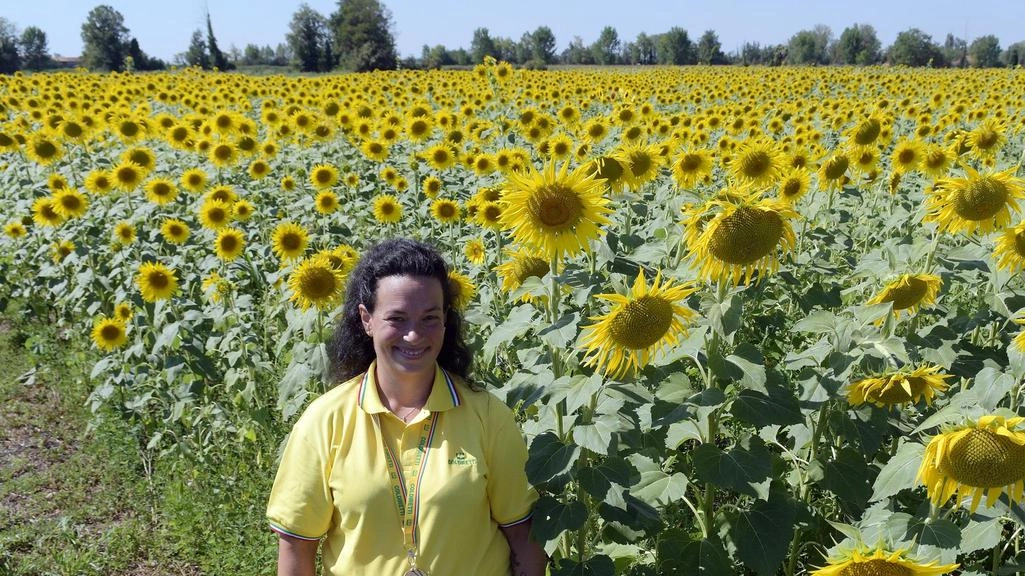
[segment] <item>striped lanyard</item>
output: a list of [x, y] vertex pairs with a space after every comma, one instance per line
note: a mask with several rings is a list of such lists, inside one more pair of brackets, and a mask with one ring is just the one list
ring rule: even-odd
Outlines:
[[410, 573], [418, 574], [416, 563], [419, 547], [420, 489], [433, 439], [441, 413], [435, 412], [418, 424], [419, 434], [415, 459], [412, 466], [413, 476], [404, 479], [401, 462], [392, 451], [384, 437], [383, 429], [377, 413], [373, 417], [385, 447], [388, 472], [394, 504], [399, 514], [403, 537], [410, 567]]

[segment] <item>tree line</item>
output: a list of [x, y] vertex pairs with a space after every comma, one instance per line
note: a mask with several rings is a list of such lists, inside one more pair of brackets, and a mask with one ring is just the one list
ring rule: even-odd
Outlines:
[[[239, 65], [291, 66], [305, 72], [389, 70], [399, 68], [439, 68], [443, 66], [474, 65], [491, 58], [530, 68], [542, 68], [556, 64], [585, 65], [625, 65], [864, 65], [883, 64], [943, 67], [992, 67], [1025, 65], [1025, 42], [1017, 42], [1003, 49], [995, 35], [983, 35], [970, 43], [949, 33], [941, 45], [917, 27], [900, 32], [892, 44], [884, 49], [872, 25], [854, 23], [835, 38], [830, 27], [822, 25], [795, 33], [786, 43], [764, 45], [749, 41], [727, 54], [714, 30], [706, 30], [696, 41], [680, 26], [658, 34], [639, 33], [634, 40], [623, 41], [614, 27], [605, 25], [594, 42], [587, 44], [577, 35], [559, 52], [555, 35], [547, 25], [522, 34], [518, 40], [492, 35], [485, 26], [475, 29], [469, 48], [424, 45], [420, 55], [399, 59], [395, 45], [391, 14], [379, 0], [338, 0], [336, 10], [326, 17], [303, 2], [292, 16], [285, 41], [274, 47], [248, 44], [242, 51], [232, 46], [226, 52], [219, 49], [209, 14], [206, 19], [206, 30], [194, 30], [188, 48], [174, 57], [172, 64], [229, 70]], [[81, 28], [83, 46], [82, 65], [95, 70], [160, 70], [168, 64], [145, 54], [124, 23], [123, 15], [109, 6], [100, 5], [91, 10]], [[33, 25], [19, 33], [15, 25], [0, 16], [0, 73], [50, 68], [55, 64], [49, 53], [46, 32]]]

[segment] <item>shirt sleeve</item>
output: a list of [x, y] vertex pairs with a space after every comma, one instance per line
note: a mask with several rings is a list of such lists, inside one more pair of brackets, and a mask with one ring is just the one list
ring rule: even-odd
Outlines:
[[524, 522], [531, 517], [533, 506], [538, 498], [537, 492], [528, 482], [525, 469], [528, 454], [526, 445], [521, 431], [516, 423], [511, 410], [497, 398], [491, 397], [489, 401], [489, 430], [487, 491], [493, 520], [501, 527], [508, 527]]
[[329, 529], [334, 510], [334, 506], [329, 481], [331, 470], [329, 443], [325, 439], [325, 432], [318, 434], [310, 428], [316, 418], [301, 418], [294, 427], [286, 443], [270, 495], [266, 515], [272, 529], [279, 533], [306, 540], [317, 540], [326, 534]]

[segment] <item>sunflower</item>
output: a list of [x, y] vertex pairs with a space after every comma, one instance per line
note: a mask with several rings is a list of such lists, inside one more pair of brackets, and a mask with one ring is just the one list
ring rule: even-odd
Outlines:
[[344, 275], [331, 264], [330, 260], [321, 255], [315, 255], [299, 264], [289, 277], [288, 284], [293, 293], [289, 300], [294, 302], [304, 311], [312, 306], [322, 310], [332, 308], [340, 300], [344, 287]]
[[255, 213], [255, 208], [252, 203], [245, 199], [238, 199], [232, 206], [233, 219], [240, 221], [247, 221]]
[[26, 153], [33, 162], [42, 165], [48, 165], [60, 159], [63, 155], [63, 149], [60, 143], [46, 135], [40, 134], [34, 134], [27, 142], [25, 148]]
[[711, 152], [704, 149], [683, 152], [672, 164], [672, 176], [678, 189], [688, 189], [712, 174], [713, 162]]
[[199, 216], [201, 225], [208, 229], [215, 230], [227, 225], [230, 221], [232, 217], [232, 209], [231, 205], [219, 200], [206, 200], [201, 206], [199, 210]]
[[986, 415], [973, 422], [937, 434], [929, 441], [917, 477], [926, 487], [932, 503], [941, 507], [956, 493], [960, 502], [971, 496], [970, 512], [974, 513], [984, 493], [987, 506], [992, 506], [1005, 490], [1011, 503], [1022, 501], [1025, 490], [1025, 432], [1015, 429], [1025, 418], [1019, 417], [1006, 418], [998, 415]]
[[165, 205], [172, 202], [176, 199], [179, 190], [171, 180], [164, 178], [155, 178], [148, 181], [144, 186], [145, 194], [147, 199], [157, 205]]
[[484, 263], [486, 252], [485, 246], [482, 240], [478, 238], [473, 238], [467, 242], [464, 248], [464, 254], [471, 263], [479, 265]]
[[300, 225], [290, 222], [283, 222], [276, 227], [272, 234], [272, 251], [282, 260], [294, 260], [302, 257], [307, 247], [309, 235], [308, 231]]
[[109, 193], [114, 188], [114, 182], [110, 173], [104, 170], [92, 170], [87, 176], [85, 182], [85, 186], [88, 191], [97, 195], [101, 195]]
[[222, 142], [211, 147], [209, 151], [208, 157], [211, 163], [218, 168], [225, 168], [233, 166], [238, 158], [238, 152], [235, 146], [228, 142]]
[[76, 245], [70, 240], [61, 240], [53, 244], [51, 252], [52, 260], [56, 263], [61, 263], [64, 259], [75, 251]]
[[136, 227], [132, 224], [128, 222], [120, 222], [115, 225], [113, 234], [115, 241], [122, 245], [128, 245], [134, 242], [137, 236]]
[[144, 174], [153, 170], [156, 165], [156, 156], [154, 152], [148, 148], [139, 146], [127, 149], [120, 156], [120, 160], [125, 163], [129, 162], [135, 164], [143, 170]]
[[745, 189], [762, 190], [771, 186], [778, 181], [783, 165], [782, 157], [773, 144], [757, 139], [750, 139], [741, 143], [729, 165], [729, 172], [733, 180]]
[[450, 146], [445, 143], [438, 143], [428, 148], [422, 155], [429, 165], [436, 170], [444, 170], [455, 164], [456, 156]]
[[969, 147], [971, 156], [981, 160], [995, 157], [997, 153], [1001, 148], [1006, 139], [1004, 135], [1006, 128], [1001, 122], [991, 119], [987, 119], [967, 134], [966, 142]]
[[502, 216], [504, 212], [503, 205], [497, 202], [486, 201], [479, 204], [474, 215], [474, 219], [480, 227], [497, 230], [502, 228]]
[[588, 165], [588, 169], [596, 179], [604, 180], [605, 184], [609, 188], [610, 192], [615, 193], [621, 192], [627, 186], [628, 181], [626, 173], [629, 167], [624, 158], [618, 158], [611, 156], [603, 156], [594, 159]]
[[91, 336], [95, 344], [101, 351], [108, 352], [113, 351], [123, 346], [127, 341], [127, 336], [125, 322], [119, 317], [110, 318], [101, 316], [95, 320]]
[[584, 128], [584, 137], [586, 141], [592, 144], [597, 144], [604, 140], [609, 135], [609, 128], [608, 119], [601, 117], [597, 117], [589, 120]]
[[339, 177], [338, 169], [333, 166], [324, 164], [321, 164], [314, 167], [310, 172], [309, 179], [312, 186], [317, 190], [322, 190], [330, 188], [337, 184]]
[[72, 189], [63, 189], [54, 194], [53, 199], [53, 208], [64, 219], [68, 219], [84, 215], [88, 208], [89, 203], [85, 196], [79, 191]]
[[33, 219], [39, 226], [57, 226], [64, 222], [65, 218], [57, 209], [54, 199], [49, 197], [35, 199], [32, 207], [33, 215]]
[[469, 304], [476, 295], [477, 289], [468, 276], [458, 272], [451, 270], [448, 275], [450, 292], [452, 297], [452, 302], [456, 309], [461, 312], [466, 310]]
[[948, 149], [937, 144], [929, 144], [924, 149], [920, 165], [922, 172], [927, 176], [934, 179], [940, 178], [946, 175], [954, 160], [954, 154]]
[[623, 176], [631, 189], [636, 190], [657, 177], [663, 161], [662, 157], [658, 153], [657, 145], [630, 144], [625, 146], [613, 155], [623, 167]]
[[789, 219], [798, 216], [788, 203], [777, 199], [758, 199], [758, 194], [742, 195], [724, 194], [717, 199], [687, 210], [685, 239], [701, 278], [709, 280], [730, 280], [735, 284], [751, 279], [755, 272], [766, 273], [775, 272], [779, 264], [778, 249], [788, 250], [793, 248], [796, 239]]
[[877, 304], [891, 302], [894, 315], [899, 318], [901, 311], [906, 310], [910, 313], [916, 313], [920, 307], [935, 303], [937, 294], [942, 286], [942, 279], [938, 276], [930, 274], [904, 274], [886, 285], [881, 291], [866, 303], [871, 304]]
[[920, 142], [913, 140], [903, 140], [895, 146], [891, 155], [891, 164], [892, 168], [895, 172], [904, 173], [917, 170], [924, 156], [924, 150], [923, 146]]
[[315, 199], [315, 207], [316, 211], [322, 214], [330, 214], [336, 211], [339, 206], [338, 196], [329, 190], [323, 190], [318, 193]]
[[187, 240], [190, 235], [190, 229], [183, 221], [176, 219], [165, 219], [162, 224], [160, 231], [165, 240], [172, 244], [182, 244]]
[[870, 548], [862, 548], [830, 560], [829, 565], [812, 572], [810, 576], [938, 576], [956, 569], [959, 564], [937, 565], [935, 561], [925, 564], [918, 563], [905, 556], [905, 550], [899, 550], [891, 552], [877, 546], [874, 550]]
[[563, 254], [574, 255], [582, 251], [589, 251], [588, 242], [604, 234], [599, 225], [610, 223], [606, 216], [612, 211], [608, 206], [609, 201], [603, 194], [604, 183], [584, 166], [570, 172], [568, 162], [557, 171], [554, 163], [549, 163], [541, 173], [530, 164], [527, 171], [509, 174], [503, 188], [501, 224], [504, 228], [509, 229], [517, 242], [539, 249], [550, 258], [560, 258]]
[[215, 240], [215, 250], [217, 257], [224, 261], [230, 262], [240, 255], [243, 251], [245, 246], [245, 240], [242, 231], [229, 227], [225, 227], [220, 229]]
[[849, 403], [855, 406], [867, 403], [880, 407], [894, 406], [920, 402], [924, 398], [927, 405], [930, 405], [937, 392], [945, 392], [949, 385], [944, 381], [952, 375], [940, 373], [941, 366], [923, 366], [910, 371], [901, 370], [863, 379], [853, 383], [849, 386], [848, 399]]
[[391, 195], [380, 195], [374, 198], [373, 205], [373, 213], [374, 217], [378, 222], [385, 223], [396, 223], [400, 221], [402, 216], [402, 208], [397, 199]]
[[458, 223], [461, 214], [461, 210], [458, 203], [447, 199], [437, 199], [432, 204], [430, 209], [433, 217], [441, 223], [450, 224]]
[[18, 239], [27, 235], [27, 230], [24, 224], [18, 221], [13, 221], [7, 223], [4, 227], [4, 233], [9, 237], [13, 239]]
[[252, 162], [249, 166], [247, 170], [248, 173], [253, 180], [259, 180], [269, 175], [270, 171], [270, 166], [264, 159], [259, 159]]
[[806, 168], [790, 168], [784, 172], [778, 187], [778, 198], [792, 204], [794, 204], [810, 190], [810, 174]]
[[442, 181], [436, 176], [431, 175], [425, 178], [422, 183], [422, 190], [425, 196], [432, 199], [437, 197], [442, 189]]
[[282, 190], [288, 192], [293, 190], [296, 188], [297, 184], [295, 180], [292, 176], [284, 176], [280, 182], [280, 186]]
[[[507, 292], [515, 291], [525, 281], [531, 277], [543, 278], [550, 272], [550, 263], [533, 252], [525, 249], [506, 250], [507, 257], [504, 263], [497, 266], [495, 270], [502, 279], [501, 289]], [[523, 300], [529, 300], [529, 296], [524, 296]]]
[[144, 262], [140, 267], [136, 278], [136, 282], [140, 290], [143, 300], [150, 302], [169, 298], [177, 291], [178, 285], [174, 270], [158, 262]]
[[1020, 272], [1025, 266], [1025, 221], [1013, 227], [1006, 228], [997, 240], [993, 256], [997, 263], [998, 268], [1014, 273]]
[[661, 271], [657, 273], [650, 288], [646, 283], [643, 270], [640, 270], [629, 295], [611, 294], [600, 294], [597, 298], [614, 303], [613, 309], [607, 314], [589, 318], [596, 323], [584, 327], [581, 343], [585, 351], [584, 365], [595, 367], [612, 378], [619, 378], [644, 367], [652, 357], [670, 346], [678, 344], [680, 337], [686, 334], [686, 323], [695, 317], [695, 312], [677, 303], [697, 290], [690, 284], [675, 285], [671, 280], [662, 283]]
[[132, 162], [125, 162], [123, 161], [112, 168], [111, 173], [113, 177], [115, 186], [119, 189], [128, 192], [133, 191], [140, 183], [144, 175], [144, 170], [138, 165]]
[[387, 143], [376, 140], [369, 140], [364, 142], [360, 148], [363, 153], [367, 158], [379, 162], [383, 162], [388, 158], [390, 151]]
[[882, 133], [883, 125], [882, 119], [876, 116], [870, 116], [863, 119], [852, 127], [848, 135], [849, 143], [853, 146], [860, 148], [867, 148], [873, 146], [877, 141]]
[[56, 173], [48, 175], [47, 184], [52, 193], [68, 188], [69, 186], [67, 179], [63, 175]]
[[1018, 166], [1013, 166], [1004, 171], [983, 175], [965, 164], [966, 178], [944, 178], [937, 181], [933, 191], [925, 201], [929, 211], [924, 220], [938, 222], [941, 230], [955, 233], [963, 231], [969, 234], [977, 232], [987, 233], [1007, 225], [1011, 219], [1010, 210], [1018, 211], [1018, 200], [1025, 197], [1025, 180], [1014, 176]]
[[206, 187], [208, 180], [207, 174], [201, 168], [192, 168], [185, 171], [182, 175], [180, 181], [183, 187], [191, 192], [198, 193], [202, 192]]
[[850, 166], [850, 159], [848, 155], [842, 152], [837, 152], [822, 162], [818, 173], [819, 181], [825, 189], [840, 190], [844, 186], [847, 171]]

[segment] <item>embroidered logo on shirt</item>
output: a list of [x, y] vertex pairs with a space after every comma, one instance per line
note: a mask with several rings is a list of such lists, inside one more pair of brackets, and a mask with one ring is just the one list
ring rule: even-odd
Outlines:
[[467, 466], [472, 465], [476, 463], [476, 458], [462, 451], [458, 451], [453, 458], [449, 459], [449, 464], [452, 465], [463, 466]]

